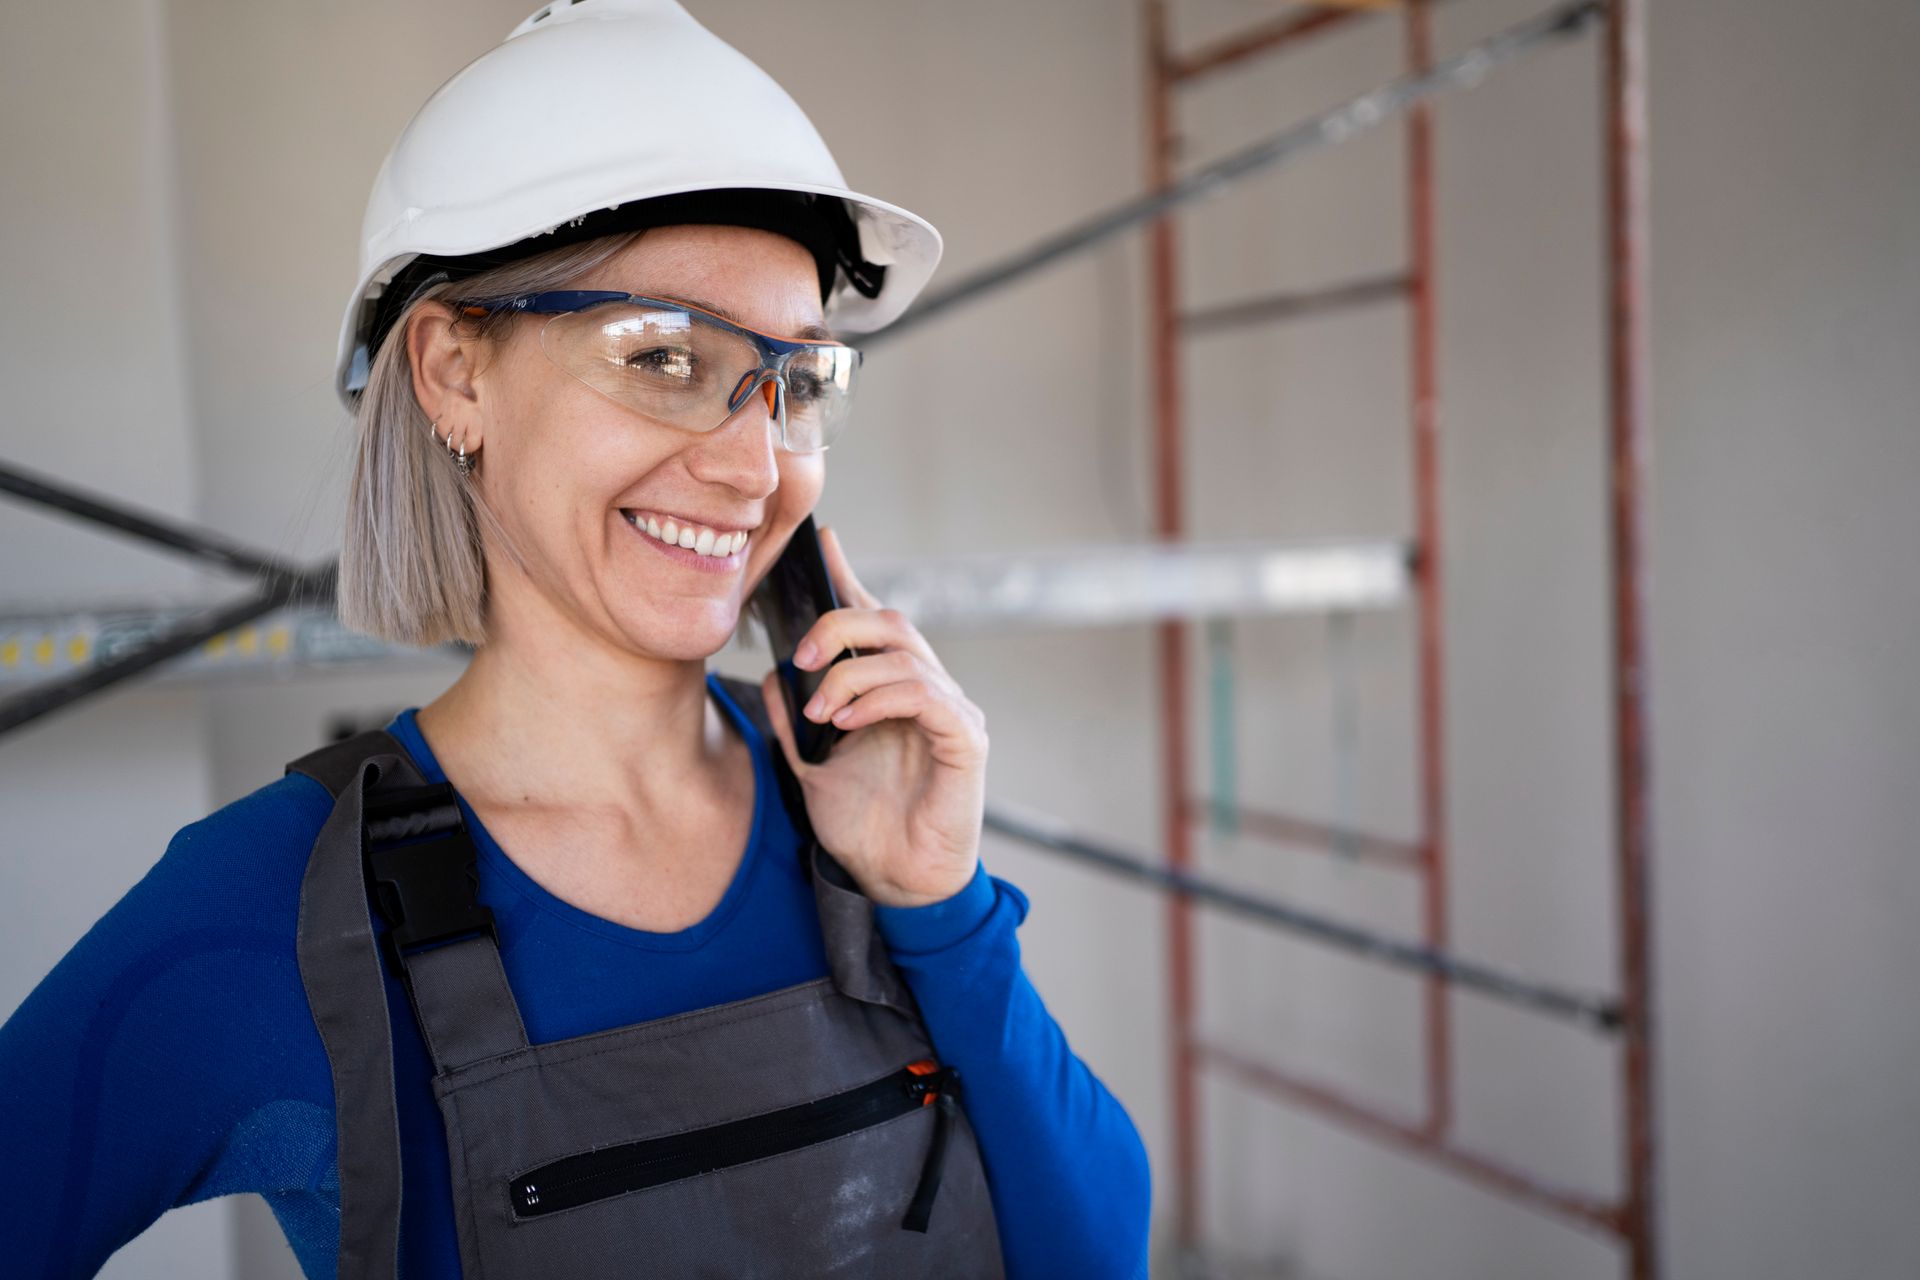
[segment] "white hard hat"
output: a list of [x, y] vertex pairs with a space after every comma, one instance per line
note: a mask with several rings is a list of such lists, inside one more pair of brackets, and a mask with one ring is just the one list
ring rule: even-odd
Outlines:
[[942, 254], [942, 238], [930, 223], [905, 209], [851, 190], [813, 124], [785, 90], [750, 60], [707, 30], [673, 0], [552, 0], [437, 89], [403, 129], [375, 178], [362, 229], [359, 278], [343, 318], [335, 374], [336, 389], [351, 411], [373, 355], [368, 346], [382, 294], [400, 271], [419, 256], [455, 257], [503, 248], [631, 202], [684, 192], [732, 189], [810, 193], [828, 203], [841, 202], [858, 238], [853, 272], [838, 271], [824, 302], [825, 319], [840, 333], [871, 333], [897, 318], [924, 287]]

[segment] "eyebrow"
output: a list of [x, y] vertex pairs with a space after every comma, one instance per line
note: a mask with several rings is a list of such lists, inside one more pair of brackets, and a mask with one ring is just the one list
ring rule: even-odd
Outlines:
[[[754, 328], [733, 313], [713, 303], [678, 295], [661, 293], [655, 296], [693, 306], [720, 316], [743, 327]], [[809, 323], [790, 336], [807, 340], [838, 341], [835, 335], [822, 325]]]

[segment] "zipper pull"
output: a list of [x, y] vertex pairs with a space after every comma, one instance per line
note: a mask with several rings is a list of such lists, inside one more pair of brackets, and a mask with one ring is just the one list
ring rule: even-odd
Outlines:
[[942, 1068], [934, 1058], [923, 1058], [910, 1063], [904, 1068], [913, 1077], [905, 1082], [909, 1096], [919, 1099], [922, 1105], [928, 1105], [939, 1092], [942, 1084], [954, 1074], [951, 1068]]
[[927, 1232], [933, 1202], [938, 1192], [954, 1113], [957, 1109], [958, 1071], [951, 1066], [937, 1068], [930, 1059], [910, 1064], [908, 1069], [923, 1078], [910, 1082], [909, 1089], [922, 1098], [922, 1105], [935, 1104], [937, 1108], [928, 1152], [916, 1190], [901, 1225], [904, 1229]]

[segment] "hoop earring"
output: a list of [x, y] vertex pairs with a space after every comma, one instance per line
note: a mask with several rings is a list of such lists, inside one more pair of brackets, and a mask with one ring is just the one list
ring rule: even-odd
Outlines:
[[437, 431], [437, 418], [430, 423], [430, 431], [436, 442], [444, 444], [450, 459], [463, 477], [471, 477], [477, 464], [478, 448], [471, 456], [467, 452], [464, 445], [464, 430], [460, 440], [457, 454], [451, 429], [443, 439]]
[[453, 457], [456, 468], [463, 477], [469, 477], [473, 474], [477, 461], [478, 449], [471, 456], [465, 451], [464, 430], [460, 438], [458, 453]]

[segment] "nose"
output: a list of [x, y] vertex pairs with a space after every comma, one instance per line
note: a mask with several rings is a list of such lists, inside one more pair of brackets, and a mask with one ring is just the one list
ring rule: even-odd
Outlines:
[[[762, 395], [746, 394], [737, 411], [716, 430], [699, 435], [688, 452], [688, 470], [700, 480], [727, 485], [743, 495], [761, 500], [772, 494], [779, 484], [779, 386], [770, 376], [757, 387]], [[763, 418], [757, 410], [762, 402], [767, 408]]]
[[766, 397], [766, 411], [778, 419], [780, 412], [780, 379], [765, 370], [746, 370], [733, 385], [733, 392], [727, 400], [737, 410], [753, 392], [756, 377], [759, 381], [758, 387]]
[[764, 367], [758, 370], [751, 370], [741, 376], [734, 386], [727, 402], [736, 414], [751, 397], [754, 389], [758, 389], [763, 395], [770, 415], [774, 420], [778, 429], [784, 431], [782, 398], [784, 389], [780, 375]]

